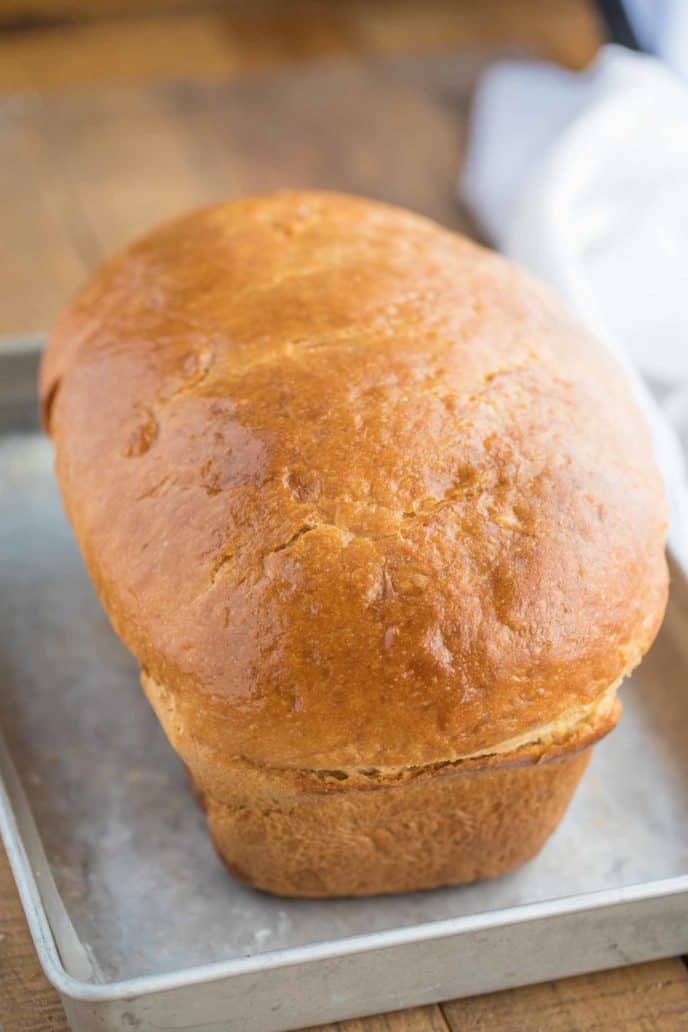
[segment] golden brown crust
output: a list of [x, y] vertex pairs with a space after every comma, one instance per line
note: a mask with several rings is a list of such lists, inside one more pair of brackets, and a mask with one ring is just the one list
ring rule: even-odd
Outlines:
[[117, 630], [152, 678], [170, 693], [186, 735], [214, 754], [287, 769], [430, 765], [494, 746], [590, 701], [637, 662], [656, 632], [665, 605], [664, 505], [646, 431], [618, 368], [545, 291], [503, 259], [412, 214], [337, 194], [286, 194], [211, 208], [159, 229], [107, 265], [79, 295], [54, 332], [40, 380], [65, 504], [101, 599]]
[[217, 852], [235, 876], [255, 887], [287, 896], [327, 897], [402, 892], [470, 881], [503, 873], [534, 856], [558, 824], [589, 759], [592, 745], [612, 729], [621, 711], [613, 689], [608, 699], [564, 728], [506, 754], [494, 754], [412, 768], [322, 771], [275, 767], [222, 756], [190, 734], [177, 709], [172, 693], [143, 673], [142, 685], [173, 746], [185, 762], [198, 803], [204, 809]]
[[143, 672], [141, 678], [142, 687], [170, 742], [187, 767], [200, 803], [207, 794], [223, 805], [235, 798], [258, 798], [277, 788], [279, 792], [314, 795], [355, 790], [376, 790], [418, 781], [432, 781], [455, 772], [474, 773], [497, 768], [503, 769], [541, 764], [589, 749], [613, 729], [621, 716], [621, 706], [613, 687], [606, 702], [555, 732], [537, 736], [512, 751], [500, 751], [413, 766], [324, 769], [283, 767], [270, 763], [258, 763], [217, 750], [212, 743], [193, 735], [192, 729], [180, 713], [175, 694]]
[[431, 778], [385, 786], [382, 790], [348, 789], [326, 794], [296, 790], [272, 776], [257, 790], [253, 780], [248, 788], [240, 780], [231, 796], [220, 799], [200, 789], [215, 847], [233, 874], [250, 885], [286, 896], [329, 897], [403, 892], [468, 882], [501, 874], [535, 856], [558, 824], [589, 761], [590, 749], [538, 764], [446, 771]]

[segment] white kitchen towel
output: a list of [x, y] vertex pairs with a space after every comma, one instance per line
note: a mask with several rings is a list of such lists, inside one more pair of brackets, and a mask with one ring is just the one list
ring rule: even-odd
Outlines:
[[664, 477], [670, 510], [669, 545], [677, 559], [688, 569], [688, 496], [686, 473], [688, 450], [688, 87], [657, 59], [608, 45], [587, 72], [576, 74], [545, 63], [508, 61], [493, 65], [479, 83], [472, 114], [468, 156], [459, 188], [496, 246], [549, 284], [626, 366], [637, 396], [651, 424], [657, 457]]
[[684, 0], [622, 0], [625, 13], [643, 50], [660, 56], [663, 62], [682, 75], [688, 76], [688, 3]]

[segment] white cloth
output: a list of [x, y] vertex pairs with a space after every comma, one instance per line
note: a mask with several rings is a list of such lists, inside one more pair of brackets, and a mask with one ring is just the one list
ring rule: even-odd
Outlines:
[[587, 71], [578, 75], [544, 63], [502, 62], [491, 67], [479, 85], [474, 103], [468, 157], [459, 189], [498, 248], [550, 284], [587, 325], [623, 361], [652, 428], [657, 458], [665, 480], [670, 511], [669, 546], [688, 570], [688, 492], [686, 486], [686, 454], [688, 450], [688, 87], [657, 60], [609, 45]]
[[676, 72], [688, 76], [688, 3], [684, 0], [624, 0], [624, 8], [641, 46], [645, 51], [656, 54]]

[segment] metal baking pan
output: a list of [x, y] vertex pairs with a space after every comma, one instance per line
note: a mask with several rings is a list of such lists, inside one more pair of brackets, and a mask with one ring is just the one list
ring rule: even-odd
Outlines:
[[668, 615], [657, 644], [622, 693], [625, 711], [619, 728], [599, 746], [568, 816], [537, 859], [511, 875], [476, 885], [372, 900], [285, 901], [254, 892], [232, 880], [215, 857], [182, 770], [138, 688], [135, 663], [112, 634], [88, 582], [56, 492], [50, 443], [36, 431], [34, 389], [39, 341], [0, 346], [0, 729], [0, 825], [42, 966], [61, 995], [73, 1030], [178, 1029], [271, 1032], [509, 987], [688, 951], [688, 591], [683, 573], [675, 567]]

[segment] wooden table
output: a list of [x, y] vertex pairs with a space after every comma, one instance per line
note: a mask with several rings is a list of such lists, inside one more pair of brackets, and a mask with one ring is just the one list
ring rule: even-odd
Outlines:
[[[0, 333], [13, 334], [48, 327], [69, 293], [106, 254], [161, 218], [213, 199], [296, 184], [348, 189], [401, 203], [473, 232], [469, 216], [455, 203], [454, 183], [464, 149], [466, 118], [473, 81], [490, 54], [380, 59], [380, 51], [401, 49], [391, 41], [410, 33], [407, 6], [391, 3], [396, 20], [379, 21], [379, 1], [368, 20], [360, 3], [341, 11], [323, 35], [310, 32], [307, 53], [361, 52], [352, 42], [353, 25], [377, 55], [291, 68], [236, 82], [228, 81], [229, 72], [264, 65], [269, 48], [238, 48], [212, 60], [208, 54], [204, 74], [163, 85], [145, 80], [143, 59], [127, 83], [71, 94], [51, 90], [9, 93], [0, 111], [0, 196], [2, 197], [3, 247], [0, 249]], [[688, 1030], [688, 970], [678, 958], [384, 1016], [340, 1023], [340, 1032], [588, 1032], [588, 1030]], [[4, 854], [0, 856], [0, 1028], [5, 1032], [48, 1032], [68, 1028], [55, 993], [41, 974]], [[2, 35], [2, 9], [0, 6], [0, 88], [94, 83], [99, 69], [84, 58], [55, 68], [39, 64], [39, 46], [22, 32], [14, 50]], [[574, 65], [586, 57], [593, 43], [589, 20], [569, 21], [574, 2], [550, 5], [550, 20], [538, 19], [536, 46]], [[533, 7], [523, 0], [508, 7], [496, 0], [486, 6], [499, 16], [489, 30], [465, 5], [461, 30], [470, 43], [500, 42], [506, 22], [522, 27]], [[454, 21], [447, 22], [447, 4], [433, 2], [433, 17], [416, 17], [415, 32], [434, 43], [440, 12], [444, 41], [453, 41]], [[103, 39], [103, 21], [74, 25], [83, 33]], [[49, 56], [56, 32], [70, 40], [69, 21], [46, 31]], [[569, 23], [578, 27], [567, 39], [560, 31], [568, 11]], [[152, 54], [158, 73], [171, 54]], [[132, 28], [122, 21], [115, 35], [120, 37]]]

